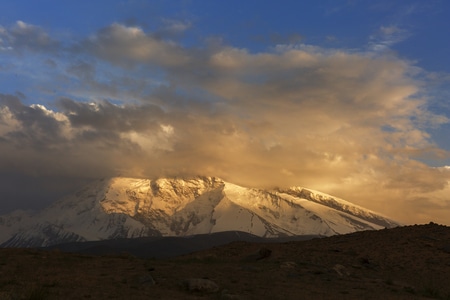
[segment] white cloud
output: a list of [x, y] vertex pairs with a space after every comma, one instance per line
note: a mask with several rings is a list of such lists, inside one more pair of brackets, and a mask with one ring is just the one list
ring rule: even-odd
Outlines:
[[411, 35], [410, 32], [395, 25], [388, 26], [381, 26], [377, 32], [370, 37], [369, 45], [369, 49], [376, 52], [380, 52], [388, 50], [394, 45], [403, 41]]

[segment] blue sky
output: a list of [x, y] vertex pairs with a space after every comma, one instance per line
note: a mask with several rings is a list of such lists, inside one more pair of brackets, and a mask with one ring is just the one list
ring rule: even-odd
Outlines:
[[242, 185], [263, 187], [300, 185], [320, 190], [383, 213], [406, 223], [434, 221], [446, 223], [450, 211], [449, 186], [450, 144], [450, 65], [448, 61], [450, 46], [450, 3], [446, 1], [163, 1], [18, 1], [0, 1], [0, 187], [4, 192], [0, 212], [41, 207], [93, 178], [113, 176], [139, 177], [197, 175], [219, 176]]

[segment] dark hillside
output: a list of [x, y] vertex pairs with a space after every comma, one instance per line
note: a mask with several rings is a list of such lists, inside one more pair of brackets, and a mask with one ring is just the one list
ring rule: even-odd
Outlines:
[[280, 243], [256, 243], [240, 241], [198, 252], [167, 259], [144, 259], [125, 254], [96, 256], [65, 253], [57, 250], [47, 251], [24, 249], [0, 249], [0, 299], [450, 299], [450, 228], [431, 223], [426, 225], [407, 226], [377, 231], [369, 231], [312, 240]]

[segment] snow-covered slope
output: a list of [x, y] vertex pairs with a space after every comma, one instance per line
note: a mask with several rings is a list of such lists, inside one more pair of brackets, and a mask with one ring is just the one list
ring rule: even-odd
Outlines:
[[102, 240], [106, 239], [151, 236], [182, 236], [227, 231], [243, 231], [263, 237], [275, 237], [312, 234], [325, 236], [349, 233], [362, 230], [370, 230], [398, 226], [396, 222], [373, 212], [340, 199], [312, 190], [296, 187], [285, 190], [268, 191], [241, 187], [213, 177], [198, 177], [191, 179], [171, 179], [163, 178], [154, 180], [119, 177], [95, 182], [78, 192], [55, 203], [49, 207], [33, 215], [21, 212], [0, 217], [0, 245], [11, 247], [26, 247], [47, 246], [65, 242]]

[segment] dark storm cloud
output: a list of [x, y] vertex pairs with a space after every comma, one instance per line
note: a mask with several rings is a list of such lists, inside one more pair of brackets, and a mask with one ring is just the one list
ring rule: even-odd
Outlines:
[[[59, 120], [46, 109], [42, 106], [38, 105], [27, 106], [23, 104], [19, 98], [15, 96], [0, 94], [0, 107], [8, 108], [8, 117], [14, 119], [16, 124], [12, 129], [4, 135], [4, 138], [11, 143], [21, 147], [25, 146], [35, 148], [45, 148], [49, 146], [51, 147], [59, 144], [59, 139], [64, 140], [62, 129], [62, 120]], [[4, 116], [0, 116], [0, 120], [2, 120], [4, 125], [8, 125]]]
[[104, 101], [93, 103], [84, 103], [65, 98], [60, 100], [57, 104], [67, 117], [73, 127], [77, 128], [88, 127], [97, 130], [106, 130], [115, 132], [140, 131], [154, 128], [159, 120], [164, 120], [165, 114], [162, 109], [154, 105], [127, 105], [123, 107], [111, 104], [110, 102]]

